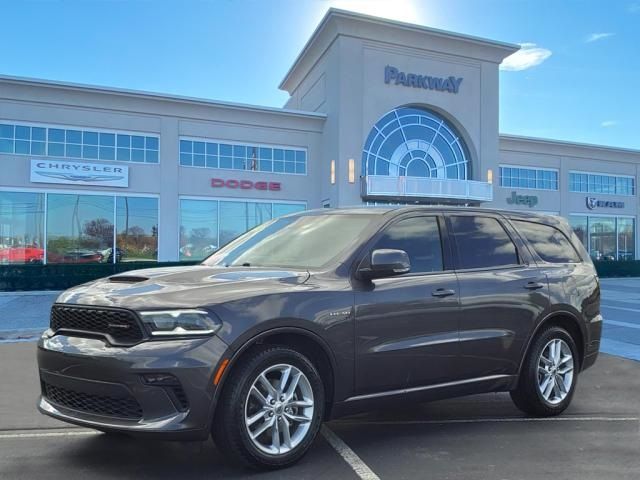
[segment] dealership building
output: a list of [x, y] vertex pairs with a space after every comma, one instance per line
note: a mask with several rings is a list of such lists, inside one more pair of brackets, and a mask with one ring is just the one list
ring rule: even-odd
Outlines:
[[499, 64], [519, 46], [331, 9], [323, 19], [278, 87], [291, 95], [283, 109], [172, 95], [0, 76], [0, 263], [61, 263], [195, 260], [205, 256], [241, 233], [273, 217], [307, 209], [385, 204], [479, 205], [485, 207], [557, 214], [567, 218], [594, 258], [616, 260], [638, 258], [636, 178], [640, 172], [640, 151], [499, 134]]

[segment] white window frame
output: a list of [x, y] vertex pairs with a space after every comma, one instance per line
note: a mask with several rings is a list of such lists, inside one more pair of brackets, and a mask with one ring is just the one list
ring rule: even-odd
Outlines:
[[[0, 123], [9, 124], [15, 126], [22, 126], [42, 128], [46, 128], [45, 141], [45, 155], [17, 153], [4, 153], [0, 152], [0, 155], [14, 155], [40, 157], [69, 159], [71, 161], [108, 162], [140, 165], [159, 165], [161, 161], [161, 137], [159, 133], [155, 132], [147, 132], [128, 130], [117, 130], [99, 127], [58, 124], [44, 123], [16, 120], [11, 120], [0, 118]], [[51, 155], [48, 154], [49, 143], [48, 132], [50, 128], [55, 129], [87, 131], [92, 132], [135, 136], [154, 137], [158, 139], [158, 162], [154, 163], [148, 162], [136, 162], [129, 160], [118, 160], [92, 159], [81, 157], [74, 157]], [[117, 143], [114, 147], [117, 157]], [[97, 145], [98, 149], [101, 146]]]
[[[637, 193], [637, 188], [638, 188], [636, 176], [632, 175], [602, 172], [587, 171], [577, 170], [569, 170], [568, 185], [568, 189], [569, 193], [583, 194], [605, 195], [609, 195], [627, 197], [635, 197]], [[571, 173], [576, 174], [585, 174], [587, 175], [625, 178], [629, 178], [633, 180], [633, 194], [627, 194], [599, 192], [592, 192], [588, 190], [586, 192], [576, 191], [571, 190]], [[587, 178], [587, 189], [589, 184]]]
[[[499, 173], [498, 186], [501, 188], [508, 189], [529, 190], [533, 190], [549, 192], [556, 192], [560, 191], [560, 171], [558, 168], [548, 167], [538, 167], [526, 165], [506, 164], [498, 164], [498, 175]], [[512, 168], [525, 169], [537, 171], [544, 171], [555, 172], [557, 175], [557, 188], [555, 189], [534, 188], [526, 187], [522, 187], [502, 186], [502, 179], [501, 168]]]
[[[267, 174], [304, 177], [309, 175], [309, 167], [310, 161], [308, 148], [291, 145], [270, 144], [266, 143], [245, 142], [241, 141], [208, 138], [204, 137], [184, 136], [180, 135], [178, 138], [178, 166], [181, 168], [192, 168], [216, 171], [216, 170], [232, 172], [250, 172], [253, 174]], [[229, 168], [200, 166], [188, 165], [182, 165], [180, 162], [180, 140], [196, 142], [213, 143], [249, 147], [278, 149], [300, 151], [304, 151], [306, 155], [305, 173], [294, 173], [254, 170], [244, 170]], [[221, 156], [218, 153], [218, 158]]]

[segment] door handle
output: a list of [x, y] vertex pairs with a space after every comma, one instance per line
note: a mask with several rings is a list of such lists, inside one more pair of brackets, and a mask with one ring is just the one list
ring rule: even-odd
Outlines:
[[432, 292], [432, 296], [437, 297], [441, 297], [439, 298], [455, 295], [455, 291], [451, 289], [450, 289], [439, 288], [433, 291]]
[[544, 284], [537, 282], [532, 282], [529, 282], [525, 285], [524, 286], [525, 289], [531, 290], [535, 290], [539, 289], [544, 288]]

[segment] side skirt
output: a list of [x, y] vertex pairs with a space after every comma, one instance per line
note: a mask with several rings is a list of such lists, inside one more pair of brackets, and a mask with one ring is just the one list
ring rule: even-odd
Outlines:
[[398, 402], [407, 403], [420, 403], [469, 395], [512, 390], [517, 385], [518, 375], [493, 375], [482, 377], [455, 381], [431, 385], [414, 387], [354, 396], [350, 397], [343, 401], [335, 403], [332, 412], [332, 418], [337, 418], [343, 416], [370, 410], [392, 406], [398, 406]]

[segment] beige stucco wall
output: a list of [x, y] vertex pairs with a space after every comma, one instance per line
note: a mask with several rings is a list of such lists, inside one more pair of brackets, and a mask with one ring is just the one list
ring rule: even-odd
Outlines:
[[[194, 101], [183, 101], [83, 88], [63, 87], [53, 84], [0, 80], [0, 121], [38, 125], [93, 129], [157, 135], [161, 138], [159, 164], [148, 164], [76, 159], [82, 162], [129, 166], [129, 188], [30, 183], [30, 159], [38, 156], [0, 154], [0, 190], [76, 192], [102, 192], [116, 194], [147, 194], [159, 197], [159, 260], [176, 260], [178, 251], [179, 213], [179, 198], [185, 196], [211, 198], [245, 198], [305, 202], [309, 208], [319, 208], [320, 186], [317, 178], [322, 167], [320, 155], [320, 136], [324, 122], [324, 117], [267, 109], [210, 104]], [[179, 140], [181, 136], [216, 140], [307, 148], [307, 175], [299, 175], [188, 167], [179, 166]], [[278, 192], [251, 190], [212, 189], [209, 181], [213, 178], [281, 182], [282, 190]]]

